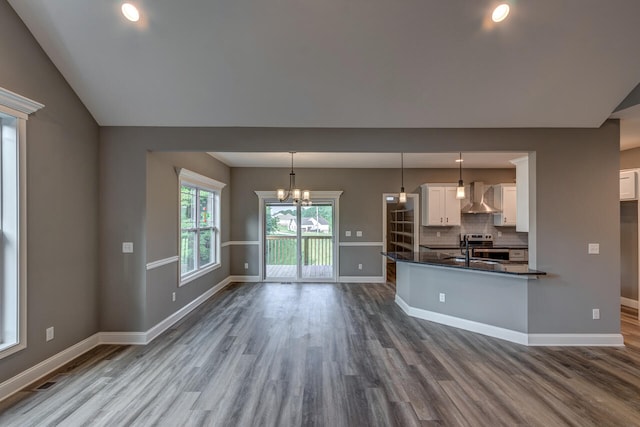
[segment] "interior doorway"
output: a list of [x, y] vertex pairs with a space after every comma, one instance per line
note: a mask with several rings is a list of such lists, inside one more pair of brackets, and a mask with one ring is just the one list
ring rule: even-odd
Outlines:
[[[399, 203], [399, 193], [385, 193], [382, 198], [383, 220], [383, 246], [385, 252], [419, 252], [419, 220], [420, 216], [419, 195], [414, 193], [408, 194], [406, 203]], [[383, 272], [385, 277], [385, 282], [395, 284], [395, 263], [384, 256]]]

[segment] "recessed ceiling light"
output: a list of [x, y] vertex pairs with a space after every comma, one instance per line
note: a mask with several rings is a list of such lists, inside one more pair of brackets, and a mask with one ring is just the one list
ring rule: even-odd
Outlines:
[[139, 20], [140, 16], [138, 9], [133, 5], [129, 3], [124, 3], [121, 8], [123, 15], [129, 20], [133, 22], [137, 22]]
[[505, 3], [498, 5], [494, 10], [492, 14], [492, 20], [497, 23], [503, 21], [508, 16], [510, 9], [509, 5]]

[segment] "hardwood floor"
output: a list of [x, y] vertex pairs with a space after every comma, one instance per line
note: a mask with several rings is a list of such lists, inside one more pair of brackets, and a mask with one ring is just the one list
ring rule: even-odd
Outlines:
[[[640, 325], [632, 313], [624, 311], [622, 325], [627, 348], [547, 348], [527, 347], [406, 316], [393, 302], [394, 291], [391, 285], [365, 284], [232, 284], [146, 347], [101, 346], [78, 359], [57, 374], [0, 404], [0, 426], [120, 426], [125, 425], [304, 426], [507, 426], [526, 425], [555, 426], [640, 426]], [[49, 388], [33, 391], [43, 383]]]

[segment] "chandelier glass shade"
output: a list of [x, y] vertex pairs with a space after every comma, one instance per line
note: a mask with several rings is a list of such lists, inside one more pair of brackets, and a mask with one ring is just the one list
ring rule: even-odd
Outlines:
[[401, 153], [401, 187], [399, 195], [399, 203], [406, 203], [407, 199], [407, 196], [404, 187], [403, 179], [404, 171], [403, 157], [403, 153]]
[[456, 160], [459, 164], [459, 179], [456, 192], [456, 199], [463, 199], [466, 197], [464, 184], [462, 178], [462, 164], [463, 160], [461, 154], [460, 152], [458, 161]]
[[282, 189], [277, 189], [276, 193], [277, 197], [280, 202], [284, 202], [290, 200], [296, 205], [308, 206], [312, 204], [310, 197], [310, 192], [307, 190], [301, 190], [296, 188], [294, 167], [293, 166], [293, 156], [296, 152], [290, 152], [291, 156], [291, 171], [289, 175], [289, 186], [288, 190]]

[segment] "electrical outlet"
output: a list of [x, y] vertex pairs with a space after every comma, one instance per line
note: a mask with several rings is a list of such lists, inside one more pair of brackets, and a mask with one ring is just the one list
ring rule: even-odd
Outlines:
[[248, 270], [249, 266], [249, 265], [246, 261], [244, 264], [244, 269], [247, 270]]
[[363, 236], [363, 232], [361, 231], [356, 231], [356, 237], [361, 237]]
[[175, 302], [176, 300], [176, 294], [174, 291], [172, 294], [172, 301]]
[[439, 231], [437, 232], [436, 233], [436, 237], [439, 237], [437, 238], [441, 237], [441, 232]]
[[439, 293], [439, 302], [444, 303], [445, 301], [445, 293]]
[[498, 237], [502, 237], [502, 232], [500, 231], [498, 231], [497, 234]]
[[362, 264], [358, 264], [358, 269], [361, 270], [363, 269], [363, 265]]
[[133, 253], [133, 242], [123, 242], [122, 245], [122, 253]]
[[351, 237], [351, 231], [345, 231], [345, 237]]
[[599, 254], [599, 244], [597, 243], [589, 243], [588, 246], [588, 254]]
[[46, 341], [50, 341], [54, 339], [54, 327], [50, 327], [46, 329]]
[[592, 316], [594, 320], [596, 320], [600, 319], [600, 310], [598, 309], [593, 309], [592, 312]]

